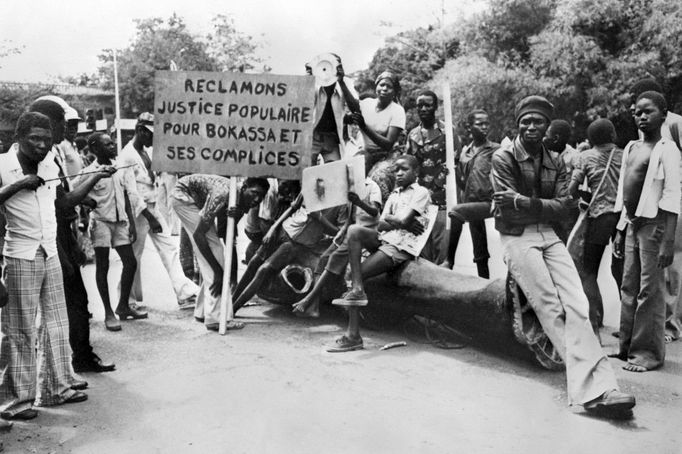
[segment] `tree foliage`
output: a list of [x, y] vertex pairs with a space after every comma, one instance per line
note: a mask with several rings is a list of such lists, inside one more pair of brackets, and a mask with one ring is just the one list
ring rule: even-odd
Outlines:
[[460, 52], [460, 44], [452, 29], [445, 31], [431, 27], [427, 27], [399, 33], [388, 39], [385, 46], [381, 48], [375, 53], [368, 69], [356, 74], [356, 84], [359, 92], [374, 92], [374, 82], [377, 76], [385, 71], [391, 71], [401, 78], [402, 97], [401, 101], [406, 110], [412, 109], [416, 104], [416, 94], [420, 89], [424, 89], [426, 84], [433, 76], [436, 71], [442, 68], [447, 60], [457, 57]]
[[[154, 97], [154, 75], [156, 70], [169, 70], [171, 61], [175, 62], [180, 70], [211, 71], [228, 71], [253, 68], [261, 60], [254, 55], [258, 46], [253, 42], [252, 38], [237, 31], [232, 20], [220, 14], [213, 19], [213, 31], [204, 37], [190, 33], [183, 19], [174, 14], [166, 20], [159, 18], [136, 20], [136, 34], [130, 45], [118, 53], [118, 76], [122, 116], [133, 116], [140, 112], [152, 110]], [[111, 50], [105, 50], [100, 57], [102, 64], [99, 69], [100, 84], [104, 88], [113, 89], [113, 55]]]
[[220, 14], [215, 16], [212, 20], [213, 31], [207, 35], [208, 54], [214, 59], [220, 71], [248, 71], [256, 68], [263, 60], [256, 53], [260, 46], [255, 42], [251, 36], [239, 32], [236, 28], [233, 19], [228, 16]]
[[[663, 85], [671, 110], [682, 111], [682, 2], [677, 0], [516, 0], [489, 0], [487, 9], [450, 27], [447, 42], [456, 44], [456, 52], [445, 54], [432, 38], [433, 29], [418, 29], [400, 34], [396, 37], [406, 42], [400, 47], [390, 40], [375, 55], [369, 69], [361, 74], [374, 75], [387, 68], [395, 68], [410, 93], [420, 88], [431, 88], [438, 92], [443, 81], [450, 81], [455, 118], [462, 120], [473, 108], [485, 108], [491, 115], [496, 133], [507, 133], [515, 129], [513, 114], [515, 102], [531, 92], [546, 96], [555, 104], [557, 117], [569, 120], [575, 127], [577, 139], [584, 136], [584, 130], [591, 119], [597, 116], [626, 116], [630, 102], [629, 89], [634, 82], [644, 77], [653, 77]], [[432, 57], [425, 57], [413, 48], [435, 53]], [[414, 107], [408, 100], [406, 108]]]

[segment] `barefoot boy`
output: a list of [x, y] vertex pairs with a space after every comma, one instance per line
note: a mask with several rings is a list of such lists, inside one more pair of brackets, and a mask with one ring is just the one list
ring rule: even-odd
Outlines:
[[[412, 255], [380, 239], [380, 233], [398, 229], [420, 236], [424, 231], [424, 227], [418, 218], [425, 215], [430, 201], [428, 190], [416, 183], [419, 166], [417, 159], [411, 155], [403, 155], [395, 161], [396, 188], [388, 198], [379, 222], [378, 230], [358, 225], [351, 225], [348, 232], [349, 259], [352, 275], [352, 288], [344, 296], [344, 305], [349, 306], [349, 322], [347, 333], [336, 340], [334, 345], [326, 349], [330, 352], [345, 352], [363, 348], [363, 342], [359, 332], [359, 322], [358, 318], [359, 306], [367, 305], [367, 297], [364, 290], [363, 279], [375, 276], [393, 269], [405, 262], [414, 258]], [[363, 247], [373, 253], [361, 264], [361, 255]]]
[[628, 361], [623, 369], [635, 372], [643, 372], [663, 366], [665, 353], [664, 333], [665, 317], [665, 306], [663, 291], [665, 283], [663, 269], [671, 265], [673, 259], [675, 230], [680, 207], [680, 154], [673, 142], [661, 137], [661, 126], [665, 120], [667, 111], [665, 100], [661, 94], [648, 90], [637, 98], [634, 115], [638, 127], [643, 135], [643, 139], [630, 142], [624, 150], [615, 209], [622, 212], [614, 245], [614, 257], [624, 256], [625, 261], [623, 278], [619, 352], [612, 356]]
[[[109, 268], [109, 251], [112, 246], [120, 257], [123, 264], [119, 302], [115, 312], [121, 320], [148, 318], [148, 314], [130, 307], [128, 300], [137, 266], [132, 247], [135, 238], [134, 221], [136, 215], [141, 214], [147, 218], [151, 231], [160, 232], [162, 227], [148, 210], [138, 195], [135, 182], [130, 172], [115, 172], [111, 178], [100, 180], [88, 194], [96, 203], [96, 207], [91, 213], [91, 235], [95, 251], [96, 271], [96, 284], [105, 308], [105, 327], [111, 331], [119, 331], [121, 327], [111, 307], [107, 277]], [[82, 171], [83, 174], [105, 167], [113, 166], [117, 151], [113, 141], [109, 135], [102, 133], [93, 133], [88, 139], [88, 147], [96, 155], [96, 161]]]

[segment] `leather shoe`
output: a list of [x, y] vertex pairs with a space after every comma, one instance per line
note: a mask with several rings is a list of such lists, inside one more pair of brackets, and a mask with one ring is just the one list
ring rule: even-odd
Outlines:
[[636, 405], [635, 397], [614, 389], [604, 393], [604, 394], [597, 398], [584, 404], [584, 409], [589, 412], [606, 417], [617, 417], [628, 413]]
[[88, 385], [88, 382], [83, 380], [74, 380], [71, 385], [70, 387], [72, 390], [76, 390], [78, 391], [82, 390], [87, 389]]
[[98, 373], [105, 372], [109, 372], [115, 370], [115, 364], [111, 363], [104, 363], [97, 355], [93, 354], [89, 360], [83, 361], [73, 362], [73, 367], [75, 372], [79, 373], [86, 372], [94, 372]]
[[38, 411], [32, 408], [30, 408], [14, 414], [12, 414], [9, 412], [4, 412], [0, 413], [1, 418], [7, 420], [32, 420], [38, 416]]

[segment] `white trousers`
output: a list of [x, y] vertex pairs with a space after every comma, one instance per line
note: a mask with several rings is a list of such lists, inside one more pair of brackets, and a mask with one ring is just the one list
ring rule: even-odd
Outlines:
[[[214, 281], [214, 272], [209, 263], [198, 249], [194, 240], [193, 235], [197, 228], [200, 221], [200, 216], [198, 207], [193, 203], [172, 198], [172, 207], [179, 219], [182, 226], [188, 233], [200, 270], [202, 278], [202, 282], [197, 296], [194, 317], [203, 317], [205, 325], [219, 323], [220, 309], [220, 296], [216, 297], [211, 294], [210, 288]], [[211, 226], [209, 230], [205, 235], [212, 253], [220, 265], [224, 268], [224, 249], [223, 244], [217, 234], [215, 226]]]
[[598, 397], [609, 390], [618, 388], [614, 373], [592, 329], [588, 314], [589, 304], [582, 287], [580, 277], [566, 248], [549, 225], [527, 225], [522, 236], [501, 235], [505, 259], [510, 272], [525, 294], [529, 303], [534, 310], [543, 328], [563, 359], [566, 365], [567, 389], [569, 404], [583, 404]]
[[147, 238], [149, 237], [158, 253], [171, 281], [175, 293], [179, 301], [189, 298], [199, 292], [199, 287], [184, 275], [179, 259], [178, 244], [171, 236], [166, 222], [155, 209], [154, 204], [148, 203], [147, 208], [159, 222], [164, 230], [160, 233], [154, 233], [150, 231], [149, 223], [143, 215], [139, 215], [135, 220], [137, 238], [133, 246], [134, 254], [138, 264], [130, 297], [130, 302], [143, 301], [143, 295], [141, 281], [142, 258]]

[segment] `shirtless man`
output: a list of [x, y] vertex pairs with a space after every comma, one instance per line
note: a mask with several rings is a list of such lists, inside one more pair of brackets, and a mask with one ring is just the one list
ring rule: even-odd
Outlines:
[[663, 270], [673, 262], [675, 232], [680, 206], [680, 154], [673, 142], [661, 137], [661, 126], [665, 120], [667, 111], [665, 100], [658, 92], [649, 91], [641, 94], [637, 99], [634, 116], [643, 138], [629, 143], [624, 152], [615, 210], [622, 212], [614, 245], [614, 255], [625, 259], [623, 278], [619, 351], [612, 356], [628, 362], [623, 369], [634, 372], [644, 372], [663, 366], [665, 352], [665, 302], [663, 295], [665, 280]]

